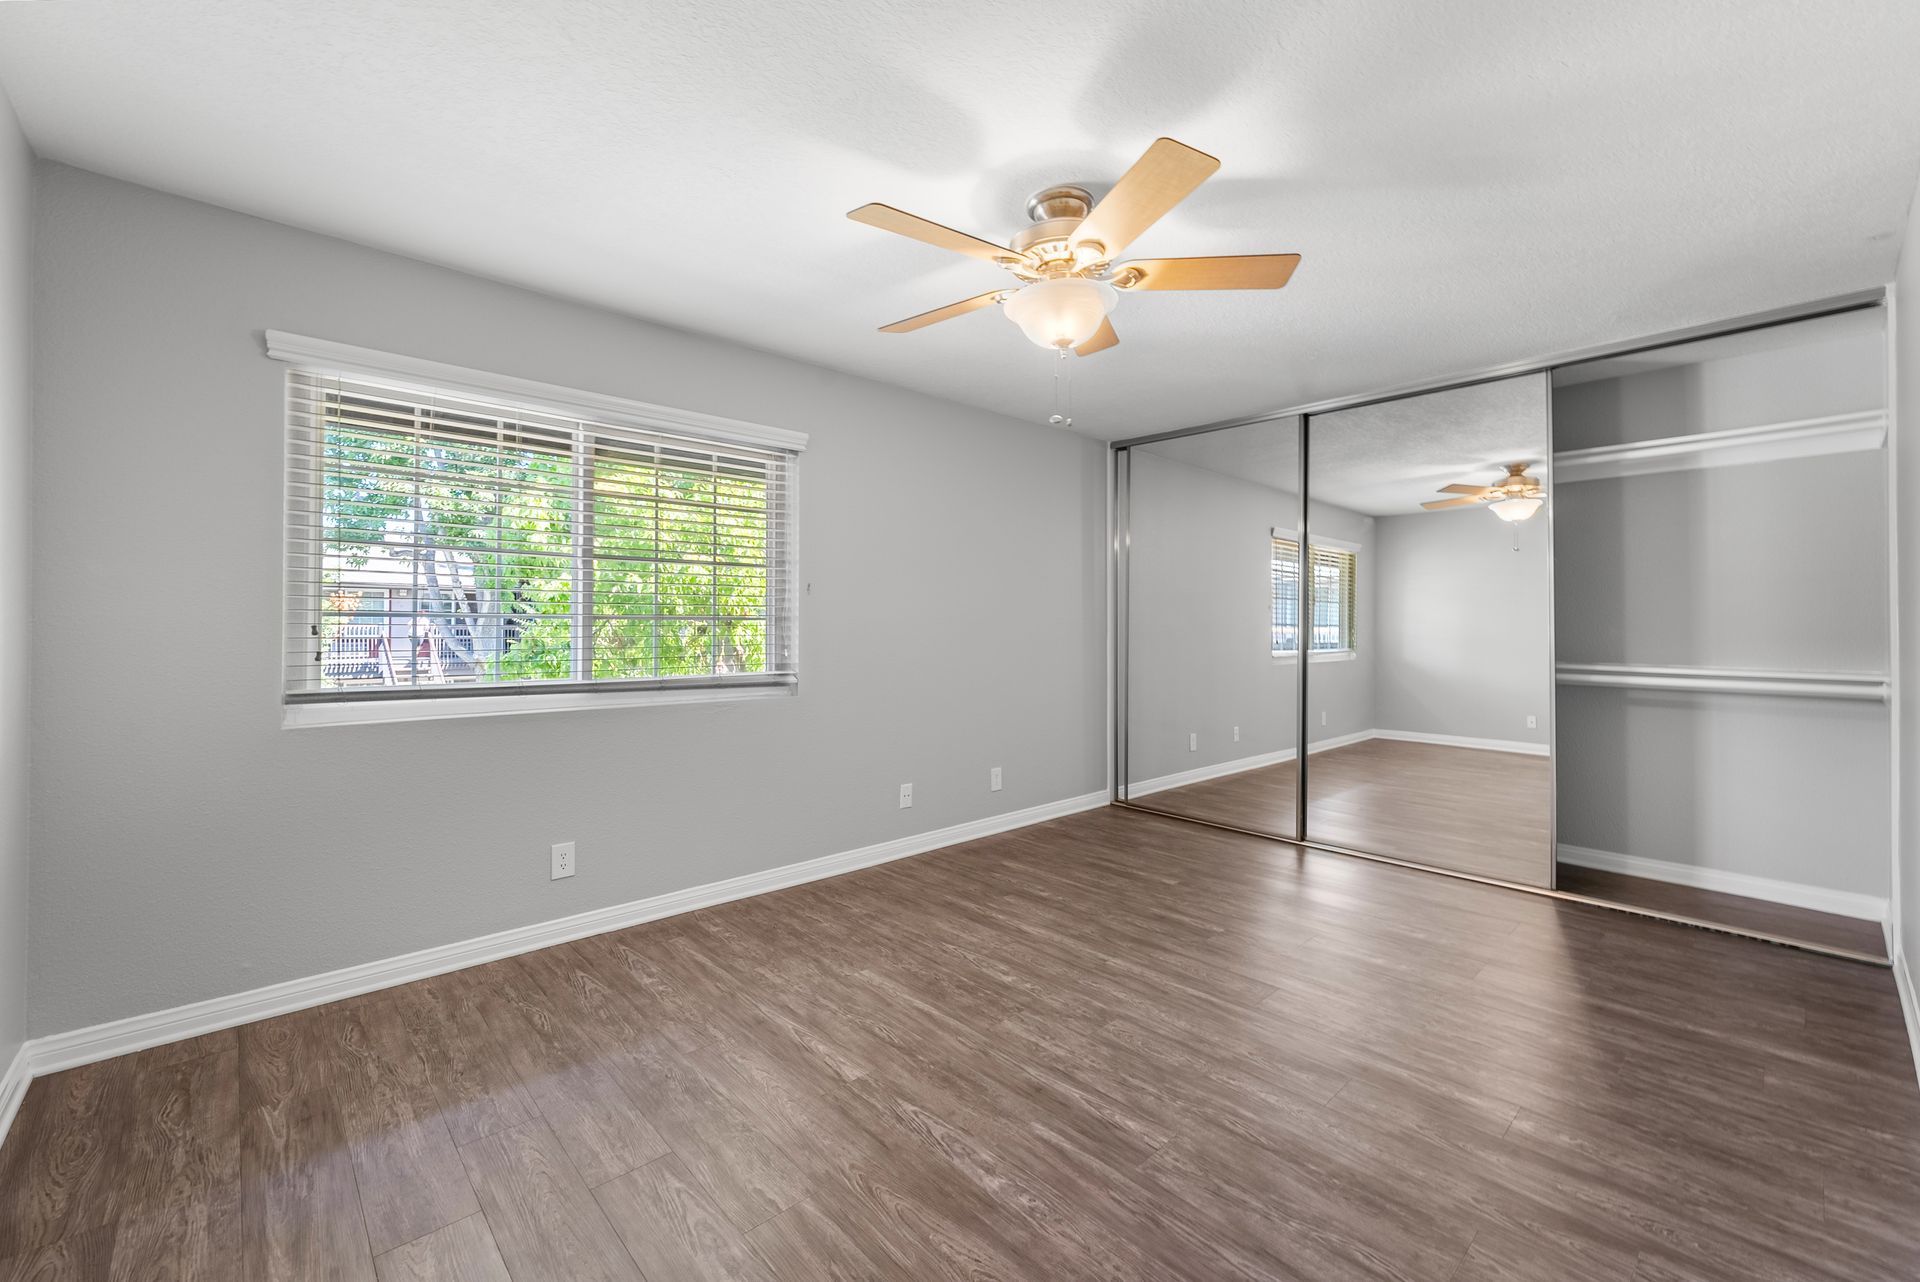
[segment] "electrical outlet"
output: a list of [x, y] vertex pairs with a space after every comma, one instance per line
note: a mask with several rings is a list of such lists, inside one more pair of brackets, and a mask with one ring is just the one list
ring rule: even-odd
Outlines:
[[904, 809], [911, 808], [913, 804], [913, 785], [909, 783], [902, 783], [899, 790], [899, 808]]
[[1236, 725], [1233, 728], [1233, 742], [1237, 743], [1241, 741], [1241, 732], [1240, 727]]
[[990, 769], [990, 791], [996, 792], [1003, 789], [1002, 767], [995, 766]]
[[555, 843], [551, 849], [551, 879], [555, 880], [572, 877], [575, 873], [576, 853], [576, 842]]
[[1189, 752], [1197, 751], [1197, 733], [1190, 733], [1189, 738]]
[[1328, 723], [1328, 711], [1323, 709], [1321, 719], [1321, 723], [1324, 728]]
[[1533, 715], [1529, 715], [1526, 720], [1527, 729], [1537, 729], [1537, 716]]

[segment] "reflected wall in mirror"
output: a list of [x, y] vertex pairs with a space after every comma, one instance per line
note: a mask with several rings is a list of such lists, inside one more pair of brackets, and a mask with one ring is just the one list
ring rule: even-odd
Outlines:
[[1547, 378], [1530, 375], [1313, 416], [1307, 422], [1308, 541], [1315, 551], [1313, 652], [1308, 672], [1307, 840], [1535, 887], [1552, 885], [1552, 502]]
[[1560, 665], [1559, 889], [1644, 908], [1885, 958], [1884, 918], [1890, 891], [1889, 597], [1884, 310], [1871, 308], [1565, 367], [1554, 374], [1558, 649]]
[[1297, 632], [1299, 420], [1289, 418], [1135, 446], [1123, 452], [1125, 670], [1123, 797], [1134, 805], [1281, 837], [1297, 836], [1293, 766], [1298, 718], [1296, 667], [1286, 652]]

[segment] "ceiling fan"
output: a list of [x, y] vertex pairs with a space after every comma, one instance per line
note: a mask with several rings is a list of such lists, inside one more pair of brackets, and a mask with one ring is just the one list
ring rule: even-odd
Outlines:
[[1003, 246], [874, 202], [848, 212], [849, 219], [994, 263], [1022, 283], [988, 292], [881, 327], [883, 333], [905, 333], [998, 303], [1033, 343], [1086, 356], [1116, 345], [1118, 338], [1108, 318], [1121, 291], [1248, 289], [1278, 289], [1286, 284], [1299, 261], [1299, 254], [1143, 259], [1115, 263], [1116, 255], [1220, 168], [1218, 159], [1165, 137], [1156, 140], [1097, 204], [1083, 186], [1059, 185], [1040, 190], [1026, 203], [1031, 223]]
[[1507, 463], [1505, 476], [1490, 487], [1465, 484], [1450, 484], [1439, 492], [1461, 496], [1425, 502], [1421, 506], [1428, 511], [1468, 506], [1484, 505], [1503, 521], [1512, 522], [1524, 521], [1536, 513], [1543, 504], [1545, 491], [1540, 482], [1526, 471], [1529, 463]]

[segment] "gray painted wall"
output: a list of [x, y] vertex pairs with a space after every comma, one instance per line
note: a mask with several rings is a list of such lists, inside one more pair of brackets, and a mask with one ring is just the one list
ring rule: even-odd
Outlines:
[[[1560, 661], [1886, 672], [1889, 628], [1885, 455], [1862, 453], [1559, 485], [1555, 492], [1557, 650]], [[1558, 836], [1561, 843], [1865, 894], [1888, 894], [1890, 834], [1889, 712], [1878, 705], [1565, 688], [1560, 691]], [[1568, 449], [1853, 411], [1884, 405], [1885, 338], [1857, 327], [1837, 336], [1818, 324], [1804, 345], [1555, 389], [1555, 447]]]
[[1887, 711], [1879, 705], [1794, 699], [1695, 695], [1564, 687], [1559, 696], [1557, 839], [1567, 844], [1854, 893], [1883, 896], [1888, 893], [1890, 814]]
[[1560, 485], [1556, 518], [1560, 661], [1722, 666], [1801, 671], [1886, 672], [1888, 651], [1888, 531], [1884, 453], [1873, 451]]
[[[1096, 442], [519, 290], [59, 166], [38, 170], [37, 539], [32, 1031], [47, 1034], [588, 910], [1099, 790], [1104, 782], [1105, 451]], [[811, 432], [799, 487], [802, 685], [798, 697], [741, 704], [625, 709], [290, 731], [279, 726], [283, 368], [261, 354], [268, 327]], [[579, 841], [579, 875], [549, 882], [548, 845]], [[897, 785], [915, 783], [915, 808], [897, 809]], [[1005, 791], [988, 792], [990, 766], [1005, 767]]]
[[1550, 745], [1553, 696], [1548, 513], [1511, 527], [1480, 508], [1376, 518], [1375, 531], [1379, 610], [1373, 627], [1375, 724], [1378, 729]]
[[1920, 198], [1910, 208], [1894, 287], [1893, 387], [1896, 439], [1894, 483], [1897, 539], [1898, 665], [1901, 676], [1897, 688], [1898, 816], [1894, 905], [1894, 948], [1909, 968], [1920, 955]]
[[[1143, 448], [1132, 451], [1130, 498], [1128, 775], [1134, 783], [1295, 748], [1298, 665], [1271, 657], [1271, 530], [1295, 527], [1299, 500], [1291, 493], [1169, 459]], [[1373, 724], [1372, 657], [1366, 639], [1375, 608], [1371, 558], [1372, 518], [1315, 503], [1312, 515], [1317, 533], [1360, 544], [1359, 657], [1351, 661], [1313, 661], [1311, 706], [1328, 710], [1328, 724], [1310, 730], [1313, 741], [1365, 730]], [[1188, 751], [1189, 733], [1199, 734], [1199, 750]], [[1234, 725], [1241, 726], [1241, 742], [1231, 739]]]
[[32, 545], [30, 463], [30, 250], [32, 158], [4, 94], [0, 92], [0, 600], [11, 604], [0, 616], [0, 1070], [10, 1063], [27, 1034], [28, 844], [27, 774], [29, 611]]

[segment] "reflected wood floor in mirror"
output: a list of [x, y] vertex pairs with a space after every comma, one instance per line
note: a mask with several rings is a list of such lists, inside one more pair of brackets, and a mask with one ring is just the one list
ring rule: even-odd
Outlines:
[[1659, 1278], [1877, 1282], [1920, 1277], [1920, 1101], [1889, 971], [1118, 809], [1104, 809], [802, 887], [639, 926], [35, 1080], [0, 1158], [0, 1279], [548, 1280], [1261, 1278], [1646, 1282]]
[[[1537, 886], [1549, 885], [1551, 771], [1546, 757], [1376, 738], [1310, 754], [1308, 835], [1315, 840], [1471, 874]], [[1150, 794], [1132, 804], [1282, 836], [1292, 836], [1295, 814], [1294, 766], [1287, 762]]]

